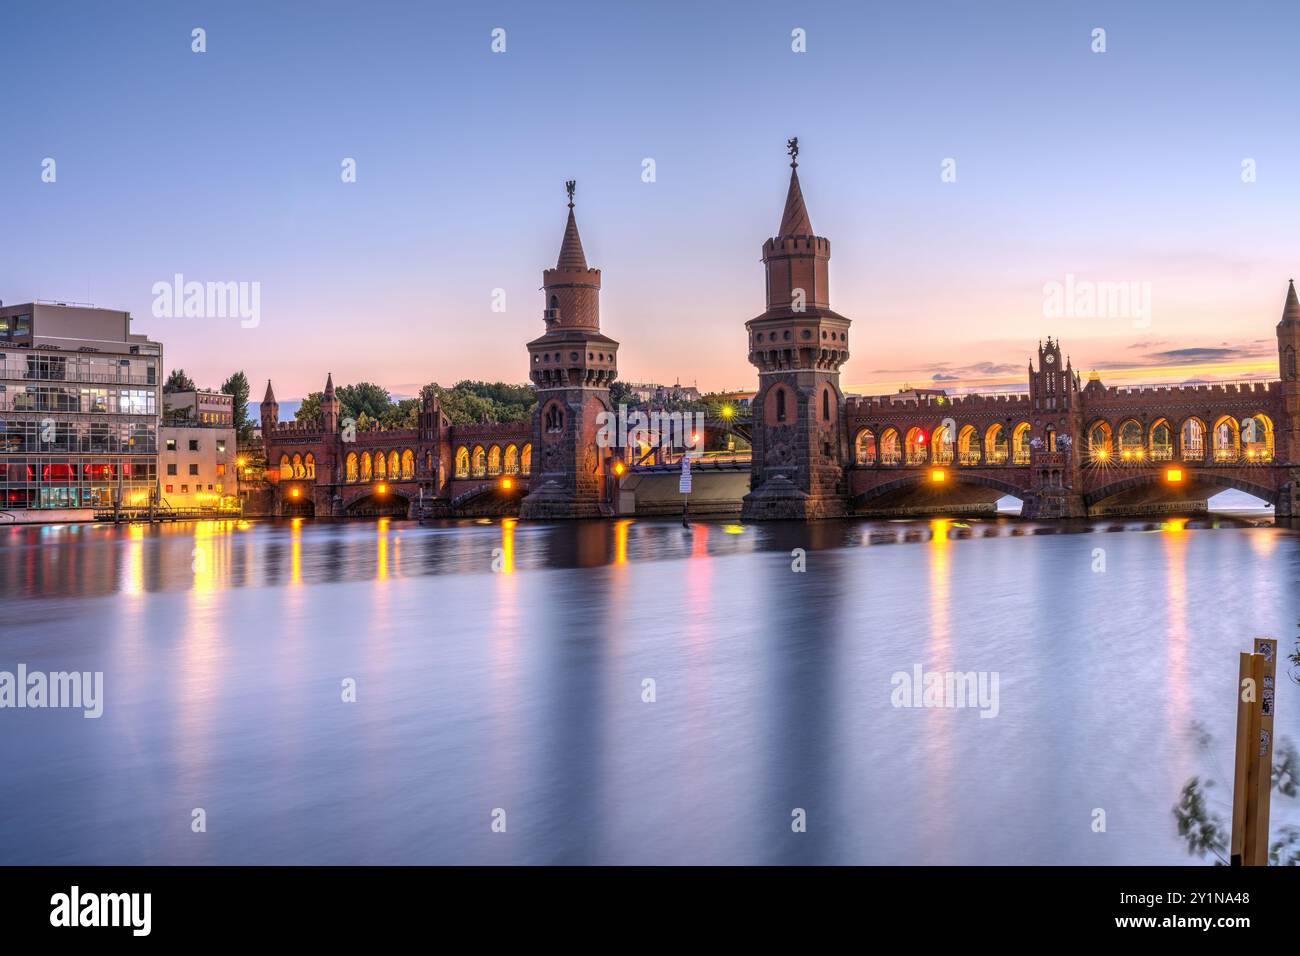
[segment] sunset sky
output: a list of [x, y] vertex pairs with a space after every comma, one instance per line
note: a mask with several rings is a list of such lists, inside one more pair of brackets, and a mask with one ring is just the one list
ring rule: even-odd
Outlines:
[[[831, 306], [853, 320], [844, 390], [882, 393], [902, 386], [1019, 388], [1039, 338], [1060, 336], [1077, 369], [1116, 384], [1277, 376], [1274, 333], [1289, 277], [1300, 274], [1300, 143], [1296, 107], [1300, 6], [1271, 3], [1034, 3], [596, 3], [555, 15], [543, 4], [258, 3], [6, 4], [0, 14], [5, 60], [0, 299], [78, 301], [132, 311], [135, 329], [165, 343], [168, 364], [215, 388], [231, 370], [245, 369], [257, 400], [268, 376], [283, 400], [320, 388], [329, 370], [338, 384], [370, 379], [406, 396], [428, 381], [526, 380], [526, 341], [542, 332], [541, 271], [555, 263], [565, 218], [564, 180], [578, 180], [577, 215], [589, 263], [603, 270], [603, 331], [619, 340], [623, 380], [695, 383], [705, 390], [753, 388], [743, 323], [764, 308], [760, 244], [778, 228], [788, 177], [785, 139], [800, 137], [800, 177], [815, 231], [831, 240]], [[189, 280], [261, 283], [261, 323], [244, 329], [237, 319], [154, 318], [152, 286], [179, 273]], [[1046, 315], [1044, 287], [1078, 282], [1148, 284], [1149, 316]], [[191, 52], [192, 28], [206, 29], [207, 53]], [[341, 182], [341, 162], [356, 159], [357, 183]], [[793, 29], [806, 30], [807, 53], [791, 52]], [[489, 49], [495, 27], [506, 29], [506, 53]], [[56, 159], [57, 181], [41, 182], [43, 159]], [[1092, 52], [1094, 28], [1106, 30], [1106, 53]], [[505, 289], [506, 312], [491, 311], [494, 289]], [[642, 182], [644, 159], [655, 160], [656, 182]], [[947, 158], [955, 160], [956, 182], [940, 179]], [[1256, 182], [1243, 182], [1243, 161], [1253, 161]]]

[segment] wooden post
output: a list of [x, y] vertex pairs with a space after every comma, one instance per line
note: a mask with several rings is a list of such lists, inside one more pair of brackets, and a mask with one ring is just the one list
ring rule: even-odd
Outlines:
[[1239, 666], [1237, 746], [1234, 778], [1231, 865], [1268, 866], [1270, 812], [1277, 641], [1259, 637], [1254, 643], [1254, 653], [1241, 655]]
[[1239, 675], [1236, 692], [1237, 700], [1237, 717], [1230, 854], [1231, 866], [1243, 865], [1243, 852], [1246, 828], [1247, 794], [1249, 767], [1249, 745], [1253, 703], [1246, 700], [1247, 681], [1251, 679], [1254, 654], [1242, 651], [1239, 656]]

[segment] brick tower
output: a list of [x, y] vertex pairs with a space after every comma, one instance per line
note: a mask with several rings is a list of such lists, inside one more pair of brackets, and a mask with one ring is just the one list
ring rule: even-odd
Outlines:
[[599, 309], [600, 270], [588, 268], [573, 210], [574, 181], [567, 182], [569, 215], [556, 267], [543, 271], [545, 334], [528, 343], [530, 376], [539, 397], [533, 421], [533, 471], [529, 494], [521, 503], [521, 518], [530, 519], [599, 517], [609, 511], [605, 497], [608, 450], [596, 446], [601, 414], [610, 410], [609, 387], [617, 375], [616, 358], [618, 343], [601, 333]]
[[759, 369], [759, 388], [753, 404], [753, 455], [751, 491], [744, 499], [742, 515], [746, 520], [813, 519], [840, 516], [848, 512], [845, 464], [849, 459], [849, 440], [845, 429], [844, 398], [839, 385], [839, 368], [847, 360], [849, 320], [830, 309], [828, 280], [829, 240], [814, 235], [797, 176], [798, 139], [788, 141], [792, 169], [785, 207], [778, 233], [763, 245], [762, 256], [766, 271], [766, 311], [747, 322], [750, 362]]
[[267, 387], [260, 408], [260, 416], [264, 440], [274, 428], [279, 420], [279, 407], [273, 391], [271, 380], [268, 379]]
[[1300, 304], [1293, 280], [1290, 281], [1282, 317], [1277, 326], [1281, 398], [1283, 411], [1282, 420], [1275, 423], [1275, 454], [1281, 461], [1293, 466], [1290, 470], [1290, 479], [1283, 487], [1279, 495], [1276, 514], [1278, 518], [1300, 519], [1300, 367]]
[[1080, 459], [1086, 440], [1079, 397], [1081, 382], [1069, 359], [1063, 355], [1060, 343], [1049, 336], [1045, 345], [1040, 341], [1038, 348], [1038, 370], [1029, 365], [1029, 392], [1032, 414], [1030, 446], [1031, 491], [1023, 502], [1021, 516], [1028, 518], [1065, 518], [1086, 516], [1086, 508], [1081, 491], [1082, 485]]

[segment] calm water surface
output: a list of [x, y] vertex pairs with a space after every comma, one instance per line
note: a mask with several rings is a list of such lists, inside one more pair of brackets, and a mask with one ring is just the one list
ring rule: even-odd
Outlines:
[[[646, 521], [572, 524], [251, 523], [117, 528], [88, 525], [0, 529], [0, 669], [104, 671], [106, 708], [98, 721], [66, 710], [0, 710], [0, 863], [1191, 863], [1170, 812], [1189, 776], [1216, 779], [1211, 808], [1228, 817], [1237, 655], [1254, 635], [1272, 635], [1291, 651], [1300, 612], [1300, 534], [1276, 528], [1092, 525], [1078, 532], [1005, 520], [743, 526]], [[891, 675], [914, 669], [998, 672], [999, 714], [891, 706]], [[1300, 688], [1281, 680], [1277, 734], [1300, 740]], [[1276, 799], [1273, 823], [1300, 822], [1293, 800]], [[193, 808], [206, 810], [207, 833], [190, 832]], [[791, 832], [792, 809], [807, 811], [807, 833]], [[807, 572], [791, 572], [794, 548], [806, 549]], [[1106, 810], [1107, 833], [1092, 832], [1093, 808]], [[340, 700], [344, 679], [356, 680], [356, 703]], [[505, 810], [506, 833], [491, 832], [494, 809]], [[656, 702], [642, 702], [644, 680], [654, 679]]]

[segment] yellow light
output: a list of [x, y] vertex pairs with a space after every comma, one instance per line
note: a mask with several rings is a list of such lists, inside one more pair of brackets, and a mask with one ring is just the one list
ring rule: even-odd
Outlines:
[[246, 463], [246, 458], [242, 456], [238, 456], [236, 460], [237, 467], [243, 467]]
[[376, 486], [376, 494], [385, 494], [387, 490], [386, 484], [381, 483]]
[[932, 481], [936, 483], [941, 483], [946, 481], [946, 471], [943, 469], [932, 469], [930, 476]]
[[1109, 456], [1109, 451], [1105, 449], [1100, 449], [1096, 452], [1095, 457], [1096, 459], [1102, 461], [1107, 460]]
[[1166, 472], [1166, 480], [1171, 483], [1180, 483], [1183, 479], [1183, 471], [1179, 468], [1169, 468]]
[[620, 476], [624, 474], [625, 470], [625, 464], [621, 461], [616, 461], [614, 464], [613, 469], [616, 476]]
[[510, 490], [513, 485], [513, 480], [508, 477], [504, 477], [501, 481], [501, 488], [505, 490]]
[[1135, 455], [1138, 460], [1142, 460], [1144, 456], [1144, 451], [1139, 449], [1135, 453]]
[[721, 414], [723, 418], [729, 419], [734, 416], [734, 407], [729, 404], [723, 406], [721, 409]]
[[300, 497], [300, 490], [297, 486], [291, 489], [291, 497], [296, 498]]

